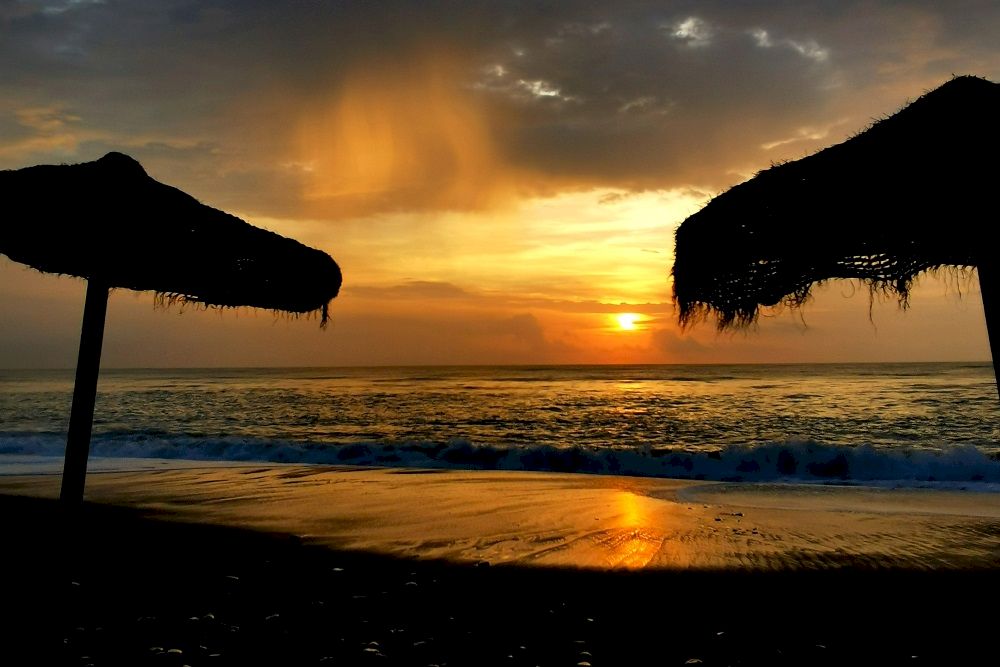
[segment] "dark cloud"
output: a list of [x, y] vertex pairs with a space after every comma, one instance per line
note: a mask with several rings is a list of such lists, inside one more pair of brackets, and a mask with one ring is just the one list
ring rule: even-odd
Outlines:
[[[246, 212], [288, 216], [338, 216], [412, 208], [483, 208], [512, 193], [549, 193], [560, 189], [599, 186], [640, 189], [693, 185], [717, 191], [775, 159], [792, 158], [843, 138], [956, 72], [1000, 78], [1000, 7], [994, 2], [770, 2], [486, 2], [345, 2], [334, 0], [288, 3], [240, 0], [75, 1], [0, 2], [0, 143], [0, 168], [50, 160], [91, 159], [110, 146], [129, 149], [170, 182]], [[377, 118], [358, 146], [345, 148], [340, 125], [385, 106], [395, 110]], [[25, 109], [48, 109], [72, 119], [58, 129], [24, 122]], [[395, 145], [397, 162], [356, 162], [359, 153]], [[376, 174], [375, 182], [352, 180], [350, 167]], [[303, 129], [325, 135], [304, 147]], [[315, 162], [328, 159], [327, 172], [317, 175]]]
[[500, 311], [518, 310], [581, 314], [612, 314], [631, 311], [640, 312], [645, 315], [644, 322], [651, 324], [662, 320], [649, 317], [654, 314], [673, 314], [675, 309], [672, 303], [606, 303], [588, 299], [568, 300], [535, 297], [531, 298], [516, 296], [476, 292], [448, 282], [432, 281], [409, 281], [402, 284], [383, 286], [370, 286], [364, 285], [345, 287], [344, 293], [370, 302], [384, 299], [426, 303], [437, 300], [450, 301], [461, 300]]
[[[646, 315], [654, 313], [672, 313], [674, 309], [673, 303], [606, 303], [590, 300], [567, 300], [510, 298], [505, 301], [515, 307], [523, 307], [556, 312], [590, 314], [611, 314], [634, 311], [642, 313]], [[648, 317], [643, 321], [649, 321]]]
[[403, 317], [391, 315], [346, 316], [333, 333], [334, 343], [327, 354], [337, 354], [337, 359], [348, 358], [352, 363], [373, 364], [492, 364], [567, 363], [580, 356], [580, 351], [562, 342], [548, 340], [535, 316], [525, 313], [508, 316], [482, 315], [470, 318], [459, 313], [439, 313]]
[[702, 362], [713, 359], [713, 347], [700, 342], [691, 336], [672, 329], [656, 329], [652, 335], [652, 346], [664, 354], [669, 359], [682, 359], [687, 361]]

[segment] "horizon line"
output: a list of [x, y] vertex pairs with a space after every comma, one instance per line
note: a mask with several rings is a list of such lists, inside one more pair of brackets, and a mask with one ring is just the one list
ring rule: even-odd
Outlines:
[[[231, 370], [304, 370], [327, 369], [392, 369], [415, 368], [627, 368], [675, 367], [680, 366], [823, 366], [846, 365], [918, 365], [941, 364], [992, 364], [992, 359], [960, 360], [862, 361], [789, 361], [731, 362], [675, 362], [653, 363], [520, 363], [498, 364], [485, 363], [449, 364], [351, 364], [347, 365], [285, 366], [281, 365], [213, 366], [114, 366], [102, 367], [100, 371]], [[75, 367], [2, 367], [0, 372], [17, 371], [75, 371]]]

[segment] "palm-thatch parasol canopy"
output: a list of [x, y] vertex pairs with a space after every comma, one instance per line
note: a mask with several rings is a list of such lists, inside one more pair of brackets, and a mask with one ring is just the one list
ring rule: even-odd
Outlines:
[[328, 302], [337, 295], [341, 282], [340, 268], [328, 254], [249, 224], [236, 217], [202, 204], [184, 192], [150, 178], [138, 162], [122, 153], [110, 153], [95, 161], [72, 165], [42, 165], [0, 173], [0, 186], [10, 210], [19, 210], [0, 226], [0, 253], [44, 272], [72, 275], [101, 282], [109, 287], [153, 291], [163, 296], [218, 306], [251, 306], [295, 313], [320, 312], [322, 324], [328, 320]]
[[988, 276], [996, 257], [992, 228], [996, 225], [996, 161], [1000, 155], [1000, 85], [978, 77], [957, 77], [848, 140], [797, 161], [772, 166], [713, 199], [677, 229], [673, 271], [674, 297], [682, 325], [715, 313], [720, 328], [753, 324], [762, 306], [803, 304], [814, 285], [833, 278], [860, 279], [872, 289], [894, 293], [904, 306], [913, 280], [921, 272], [941, 267], [978, 267], [986, 300]]
[[329, 302], [338, 294], [342, 281], [341, 270], [329, 255], [268, 231], [250, 225], [236, 217], [202, 204], [184, 192], [151, 179], [136, 160], [119, 153], [110, 153], [93, 162], [73, 165], [44, 165], [0, 172], [0, 191], [10, 212], [0, 225], [0, 253], [41, 271], [87, 278], [88, 283], [61, 495], [64, 502], [79, 503], [83, 495], [108, 294], [111, 287], [152, 291], [169, 301], [180, 300], [227, 307], [252, 306], [299, 314], [319, 311], [321, 327], [327, 323]]

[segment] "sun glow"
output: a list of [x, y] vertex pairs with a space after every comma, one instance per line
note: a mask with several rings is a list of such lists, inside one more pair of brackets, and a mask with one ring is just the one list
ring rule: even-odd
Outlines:
[[641, 315], [634, 313], [620, 313], [615, 316], [618, 325], [621, 330], [632, 331], [636, 329], [641, 319]]

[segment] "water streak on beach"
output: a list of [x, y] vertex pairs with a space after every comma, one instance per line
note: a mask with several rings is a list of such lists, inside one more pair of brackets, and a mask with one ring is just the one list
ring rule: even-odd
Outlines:
[[[107, 465], [140, 457], [221, 461], [265, 461], [473, 469], [548, 470], [701, 479], [760, 481], [779, 480], [856, 482], [913, 485], [974, 485], [985, 490], [1000, 483], [1000, 409], [991, 365], [985, 363], [934, 364], [484, 367], [155, 370], [104, 370], [100, 382], [92, 454]], [[0, 371], [0, 471], [4, 464], [62, 455], [72, 390], [71, 371]]]

